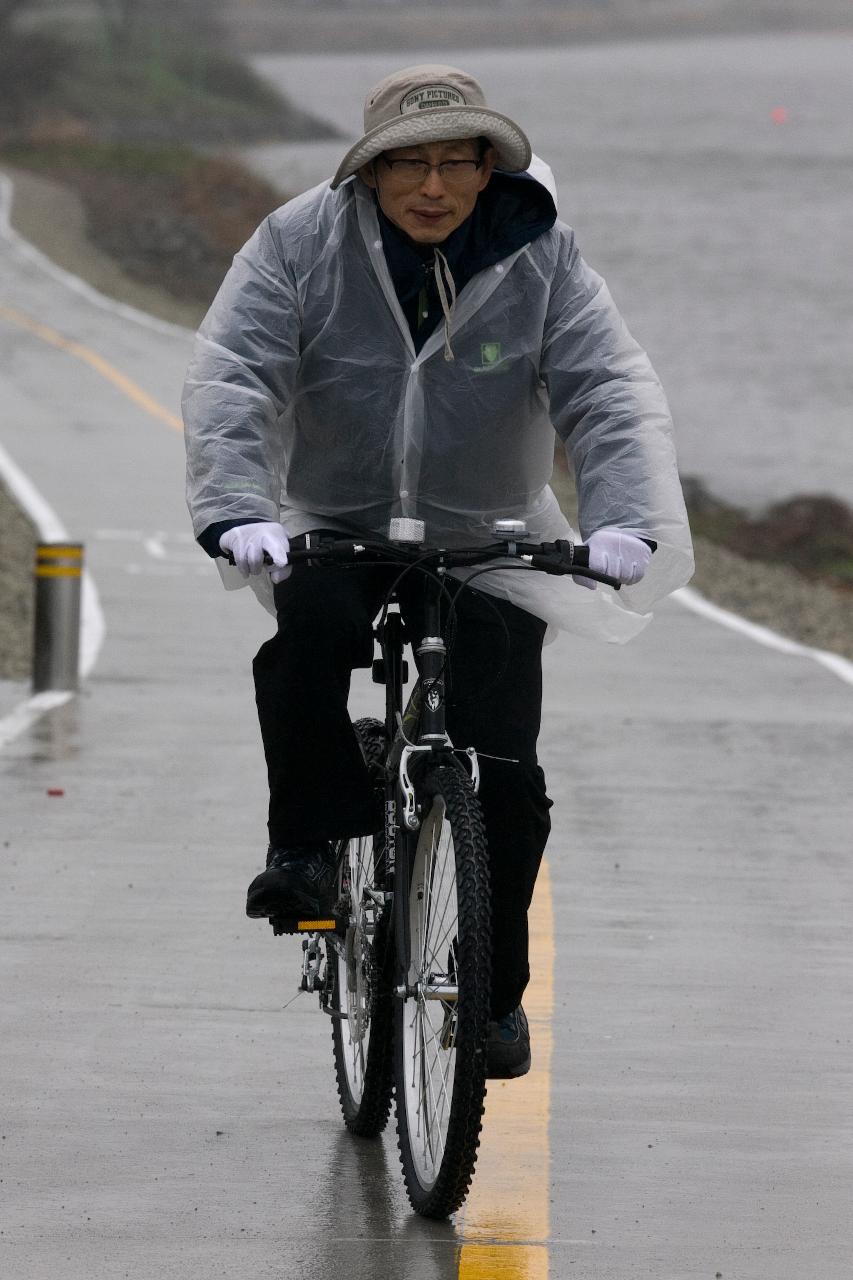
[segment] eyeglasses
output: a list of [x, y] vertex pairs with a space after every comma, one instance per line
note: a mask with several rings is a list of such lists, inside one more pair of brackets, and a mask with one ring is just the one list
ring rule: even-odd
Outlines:
[[434, 169], [438, 172], [443, 182], [448, 186], [464, 186], [472, 181], [482, 166], [482, 160], [450, 159], [434, 165], [424, 160], [404, 158], [391, 159], [383, 156], [384, 163], [391, 170], [395, 182], [400, 185], [411, 186], [418, 185], [427, 179]]

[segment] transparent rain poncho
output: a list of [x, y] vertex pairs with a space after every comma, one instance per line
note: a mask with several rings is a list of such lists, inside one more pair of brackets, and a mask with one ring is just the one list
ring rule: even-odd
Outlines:
[[[443, 325], [416, 352], [387, 268], [372, 195], [357, 177], [333, 192], [324, 183], [270, 215], [236, 258], [199, 332], [184, 394], [188, 471], [188, 501], [196, 535], [213, 523], [237, 518], [280, 519], [292, 535], [318, 527], [385, 534], [394, 515], [423, 519], [428, 543], [493, 542], [490, 526], [496, 518], [523, 518], [534, 541], [576, 536], [549, 487], [556, 431], [565, 444], [578, 491], [580, 536], [613, 525], [656, 539], [658, 548], [644, 581], [620, 592], [580, 590], [571, 580], [507, 567], [477, 578], [477, 589], [500, 596], [575, 634], [623, 642], [645, 625], [654, 602], [685, 583], [692, 573], [692, 554], [666, 399], [647, 357], [630, 335], [602, 280], [580, 257], [572, 230], [562, 222], [501, 262], [473, 277], [456, 299], [450, 333], [453, 359], [446, 358]], [[266, 573], [251, 581], [257, 595], [273, 611], [271, 586]], [[245, 582], [220, 561], [226, 587]]]

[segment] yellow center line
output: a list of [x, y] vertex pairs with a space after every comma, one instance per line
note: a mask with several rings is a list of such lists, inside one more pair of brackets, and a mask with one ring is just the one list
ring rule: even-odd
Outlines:
[[492, 1081], [489, 1086], [480, 1151], [471, 1191], [458, 1227], [464, 1242], [459, 1251], [458, 1280], [546, 1280], [549, 1274], [550, 1196], [550, 1092], [552, 1045], [554, 943], [552, 898], [549, 867], [543, 860], [529, 917], [532, 980], [523, 1000], [531, 1029], [532, 1069], [526, 1077], [509, 1081]]
[[182, 421], [148, 394], [136, 383], [112, 365], [106, 359], [77, 341], [66, 337], [58, 331], [31, 318], [16, 309], [0, 305], [0, 317], [22, 329], [33, 334], [45, 342], [73, 356], [86, 364], [151, 416], [177, 431], [183, 431]]

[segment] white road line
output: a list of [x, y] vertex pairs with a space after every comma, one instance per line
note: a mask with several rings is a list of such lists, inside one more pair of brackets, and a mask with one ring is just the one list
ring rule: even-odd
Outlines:
[[80, 675], [84, 679], [89, 676], [95, 665], [106, 634], [106, 622], [92, 575], [84, 569], [82, 584], [81, 604]]
[[142, 544], [147, 553], [154, 559], [165, 560], [167, 556], [166, 550], [164, 544], [164, 535], [158, 533], [151, 536], [145, 537]]
[[202, 577], [209, 577], [209, 567], [199, 563], [196, 556], [194, 564], [190, 565], [178, 563], [165, 564], [156, 562], [152, 564], [147, 563], [129, 562], [123, 566], [124, 572], [132, 576], [162, 577], [173, 578], [191, 576]]
[[[41, 540], [47, 542], [69, 541], [69, 535], [59, 518], [28, 477], [0, 444], [0, 476], [10, 493], [35, 525]], [[84, 569], [81, 595], [80, 676], [86, 678], [93, 669], [105, 635], [105, 621], [94, 582], [89, 572]], [[36, 722], [42, 715], [69, 700], [73, 695], [67, 692], [44, 692], [26, 699], [0, 720], [0, 749]]]
[[98, 540], [109, 541], [129, 541], [143, 544], [149, 538], [156, 539], [159, 543], [175, 542], [189, 546], [195, 546], [195, 539], [190, 531], [167, 531], [157, 530], [152, 535], [140, 530], [105, 528], [100, 528], [93, 531], [91, 537]]
[[685, 587], [674, 592], [672, 598], [700, 616], [735, 631], [764, 646], [791, 656], [804, 657], [817, 662], [846, 683], [853, 684], [853, 663], [839, 655], [823, 650], [810, 647], [789, 639], [764, 626], [752, 622], [711, 603], [693, 588]]
[[68, 540], [69, 536], [58, 517], [24, 472], [18, 466], [4, 448], [0, 444], [0, 474], [8, 490], [36, 527], [41, 539], [46, 542], [60, 542]]
[[70, 692], [51, 691], [38, 694], [18, 704], [11, 713], [0, 719], [0, 750], [7, 745], [41, 718], [45, 713], [67, 703], [74, 695]]
[[17, 232], [11, 225], [11, 213], [14, 184], [8, 175], [0, 173], [0, 236], [19, 257], [37, 266], [47, 275], [94, 305], [148, 329], [169, 336], [185, 339], [193, 333], [191, 329], [156, 318], [130, 305], [121, 303], [101, 293], [83, 280], [60, 267]]

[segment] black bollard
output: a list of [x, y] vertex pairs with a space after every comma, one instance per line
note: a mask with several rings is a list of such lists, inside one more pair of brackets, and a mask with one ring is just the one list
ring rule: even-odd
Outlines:
[[83, 563], [83, 544], [64, 543], [42, 543], [37, 546], [34, 572], [35, 580], [35, 599], [33, 689], [36, 693], [51, 690], [74, 691], [79, 685], [80, 610]]

